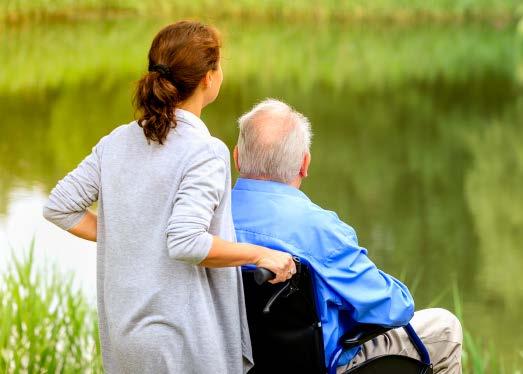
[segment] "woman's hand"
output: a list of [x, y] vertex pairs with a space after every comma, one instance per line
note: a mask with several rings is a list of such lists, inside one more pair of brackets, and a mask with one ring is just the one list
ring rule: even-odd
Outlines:
[[259, 259], [255, 262], [255, 266], [268, 269], [277, 275], [275, 278], [268, 282], [273, 284], [276, 283], [283, 282], [292, 277], [296, 273], [296, 269], [295, 264], [290, 254], [285, 252], [274, 250], [262, 247], [261, 255]]
[[214, 235], [208, 256], [198, 264], [205, 267], [214, 268], [237, 266], [249, 264], [255, 264], [256, 266], [266, 268], [277, 275], [270, 283], [276, 283], [285, 281], [290, 278], [296, 273], [296, 267], [291, 255], [285, 252], [269, 249], [261, 246], [245, 243], [235, 243], [224, 240]]

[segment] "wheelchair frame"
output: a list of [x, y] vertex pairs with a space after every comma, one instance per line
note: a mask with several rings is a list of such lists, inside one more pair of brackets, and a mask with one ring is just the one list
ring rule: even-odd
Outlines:
[[[255, 366], [248, 374], [304, 373], [311, 374], [336, 374], [338, 358], [344, 350], [356, 347], [394, 328], [368, 324], [360, 324], [354, 329], [345, 333], [339, 340], [338, 347], [327, 368], [325, 366], [322, 326], [317, 314], [311, 272], [308, 266], [295, 256], [297, 272], [289, 281], [273, 285], [266, 282], [274, 277], [273, 273], [266, 269], [249, 266], [243, 267], [242, 272], [250, 333], [252, 342]], [[421, 360], [399, 355], [383, 355], [368, 360], [344, 372], [348, 374], [390, 373], [407, 374], [432, 374], [432, 367], [428, 351], [410, 324], [403, 327], [420, 356]]]

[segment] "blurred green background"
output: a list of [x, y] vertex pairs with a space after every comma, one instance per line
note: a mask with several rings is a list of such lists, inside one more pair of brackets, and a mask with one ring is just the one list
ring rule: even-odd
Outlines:
[[[97, 140], [116, 126], [133, 120], [132, 96], [134, 84], [146, 70], [146, 55], [152, 38], [161, 27], [180, 18], [197, 18], [216, 25], [222, 31], [224, 82], [218, 101], [205, 109], [202, 117], [213, 133], [233, 148], [236, 138], [236, 119], [256, 102], [270, 96], [288, 102], [311, 119], [314, 133], [311, 172], [302, 189], [317, 203], [335, 212], [357, 230], [360, 241], [380, 268], [404, 280], [413, 291], [418, 309], [438, 305], [459, 312], [474, 341], [467, 351], [466, 372], [520, 372], [523, 367], [523, 272], [523, 117], [523, 8], [514, 0], [313, 1], [195, 0], [190, 2], [121, 0], [0, 0], [0, 235], [11, 241], [17, 234], [24, 240], [33, 236], [35, 230], [10, 235], [17, 206], [29, 197], [43, 200], [52, 187], [88, 153]], [[42, 248], [68, 246], [65, 236], [37, 242]], [[41, 210], [32, 208], [23, 213], [40, 219]]]

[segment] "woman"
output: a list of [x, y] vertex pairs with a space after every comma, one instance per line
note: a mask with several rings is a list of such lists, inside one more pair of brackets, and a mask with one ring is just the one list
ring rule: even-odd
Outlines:
[[[99, 141], [89, 156], [54, 188], [44, 209], [44, 217], [77, 236], [97, 242], [97, 289], [99, 322], [104, 368], [107, 373], [243, 373], [253, 366], [239, 265], [250, 263], [271, 269], [277, 275], [275, 282], [287, 280], [296, 270], [289, 254], [251, 245], [236, 244], [230, 209], [230, 174], [229, 151], [221, 141], [212, 137], [200, 117], [201, 110], [217, 97], [222, 80], [220, 61], [220, 41], [214, 29], [197, 22], [182, 21], [166, 27], [154, 38], [149, 54], [149, 71], [138, 83], [135, 100], [141, 115], [137, 121], [117, 128]], [[86, 209], [99, 199], [98, 217]]]

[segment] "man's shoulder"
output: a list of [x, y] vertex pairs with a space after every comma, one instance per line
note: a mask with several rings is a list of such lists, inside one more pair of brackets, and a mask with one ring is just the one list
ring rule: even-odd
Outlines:
[[[325, 209], [309, 200], [292, 196], [279, 195], [274, 199], [267, 199], [254, 192], [248, 193], [249, 197], [244, 196], [235, 200], [233, 191], [233, 216], [235, 220], [235, 226], [238, 231], [248, 231], [248, 235], [264, 235], [284, 242], [295, 247], [309, 247], [311, 251], [316, 252], [319, 247], [325, 250], [337, 249], [356, 242], [356, 235], [354, 229], [339, 219], [337, 213]], [[256, 209], [256, 205], [260, 205], [260, 210]], [[266, 217], [272, 217], [268, 221]]]
[[338, 248], [348, 244], [356, 244], [357, 240], [356, 233], [353, 227], [341, 220], [336, 212], [324, 208], [312, 202], [311, 201], [307, 209], [310, 213], [310, 218], [312, 219], [307, 220], [307, 228], [317, 235], [326, 235], [325, 239], [338, 246]]
[[329, 230], [334, 226], [342, 226], [351, 230], [353, 229], [347, 224], [341, 220], [336, 212], [328, 209], [324, 208], [318, 204], [311, 200], [306, 200], [306, 203], [298, 204], [294, 207], [295, 214], [303, 216], [306, 224], [312, 226], [320, 228], [320, 229]]

